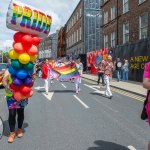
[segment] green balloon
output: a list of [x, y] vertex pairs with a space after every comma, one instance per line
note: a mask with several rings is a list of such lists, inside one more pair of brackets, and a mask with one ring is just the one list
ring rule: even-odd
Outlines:
[[29, 64], [24, 65], [24, 69], [27, 71], [32, 70], [34, 68], [34, 64], [31, 62], [27, 63]]
[[21, 63], [20, 64], [19, 60], [12, 60], [11, 64], [12, 66], [15, 70], [19, 70], [23, 67]]

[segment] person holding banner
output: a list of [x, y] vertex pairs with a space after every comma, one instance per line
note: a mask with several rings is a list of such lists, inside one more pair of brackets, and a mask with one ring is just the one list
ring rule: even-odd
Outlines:
[[105, 96], [106, 96], [111, 99], [112, 99], [113, 95], [112, 97], [112, 93], [110, 89], [110, 82], [112, 75], [113, 69], [114, 71], [114, 66], [112, 62], [112, 58], [109, 54], [107, 58], [107, 59], [104, 64], [104, 80], [106, 85]]
[[45, 85], [44, 85], [46, 93], [45, 93], [47, 96], [50, 88], [50, 74], [49, 61], [47, 58], [42, 67], [42, 79], [44, 79]]
[[80, 88], [81, 81], [81, 77], [83, 73], [83, 63], [82, 65], [80, 57], [76, 57], [78, 58], [75, 60], [77, 60], [76, 65], [77, 68], [80, 75], [80, 76], [75, 79], [75, 83], [76, 91], [77, 95], [79, 93], [81, 89]]

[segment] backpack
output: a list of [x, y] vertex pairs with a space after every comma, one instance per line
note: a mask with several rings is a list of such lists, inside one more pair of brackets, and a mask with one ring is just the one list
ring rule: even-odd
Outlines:
[[118, 62], [117, 65], [118, 68], [121, 68], [122, 67], [122, 63], [120, 62]]

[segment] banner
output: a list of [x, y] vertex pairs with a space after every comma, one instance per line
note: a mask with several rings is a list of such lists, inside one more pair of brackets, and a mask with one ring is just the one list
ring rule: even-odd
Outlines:
[[22, 32], [33, 35], [36, 35], [42, 38], [47, 37], [49, 34], [51, 26], [52, 20], [51, 16], [49, 14], [45, 13], [42, 11], [32, 7], [32, 6], [25, 4], [15, 0], [12, 0], [10, 3], [8, 10], [7, 15], [6, 23], [8, 28], [13, 30]]

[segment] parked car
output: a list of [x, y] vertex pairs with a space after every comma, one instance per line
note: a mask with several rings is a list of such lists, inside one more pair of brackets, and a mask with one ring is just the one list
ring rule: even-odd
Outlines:
[[8, 64], [6, 63], [0, 63], [0, 87], [2, 87], [2, 81], [5, 71], [8, 67]]

